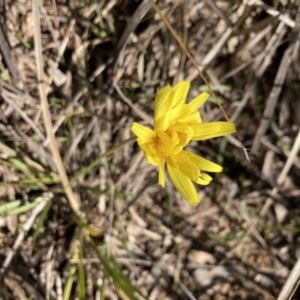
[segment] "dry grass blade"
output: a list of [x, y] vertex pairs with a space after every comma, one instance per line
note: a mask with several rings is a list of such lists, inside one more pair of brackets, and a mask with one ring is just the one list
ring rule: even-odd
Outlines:
[[246, 207], [243, 202], [240, 207], [239, 206], [241, 215], [246, 222], [247, 222], [249, 229], [255, 237], [259, 242], [264, 249], [269, 252], [270, 255], [275, 262], [276, 264], [279, 268], [283, 266], [282, 265], [279, 260], [275, 257], [265, 241], [259, 232], [256, 228], [253, 222], [248, 215]]
[[250, 151], [250, 155], [256, 153], [261, 143], [261, 139], [265, 134], [271, 119], [274, 113], [275, 108], [285, 80], [287, 72], [291, 62], [291, 55], [295, 46], [292, 43], [285, 52], [283, 57], [275, 79], [273, 87], [268, 100], [266, 106], [263, 116], [263, 118], [258, 129]]
[[115, 55], [112, 69], [113, 71], [113, 77], [115, 77], [115, 75], [119, 61], [120, 57], [126, 46], [127, 45], [130, 34], [134, 31], [145, 15], [149, 10], [151, 6], [148, 1], [149, 0], [143, 0], [143, 1], [136, 10], [131, 18], [131, 19], [127, 26], [123, 32], [115, 51], [116, 51]]
[[300, 281], [300, 259], [298, 259], [285, 284], [277, 299], [278, 300], [288, 300], [292, 299], [293, 295], [295, 292], [295, 291], [299, 285]]
[[[298, 258], [298, 259], [290, 274], [285, 283], [278, 297], [278, 300], [286, 300], [291, 299], [294, 293], [300, 282], [300, 258]], [[299, 131], [292, 150], [290, 155], [278, 179], [278, 184], [282, 184], [286, 177], [293, 163], [293, 161], [300, 149], [300, 131]]]
[[260, 0], [256, 2], [258, 3], [256, 4], [260, 5], [265, 8], [266, 12], [271, 15], [274, 16], [279, 16], [279, 19], [285, 23], [287, 25], [293, 28], [294, 27], [295, 27], [296, 22], [289, 17], [289, 16], [285, 14], [281, 14], [279, 11], [272, 7], [268, 5], [264, 2]]
[[277, 183], [279, 186], [283, 184], [285, 180], [287, 175], [291, 168], [293, 164], [293, 162], [299, 151], [300, 147], [300, 131], [299, 131], [294, 143], [293, 147], [287, 160], [285, 165], [280, 174], [277, 180]]
[[[285, 165], [280, 174], [277, 180], [277, 184], [278, 186], [274, 188], [271, 192], [271, 197], [266, 200], [266, 202], [260, 212], [259, 217], [261, 218], [265, 216], [273, 202], [272, 196], [273, 197], [278, 193], [278, 189], [283, 183], [289, 171], [293, 164], [293, 162], [300, 148], [300, 130], [296, 139], [292, 150], [287, 160]], [[251, 226], [243, 237], [232, 250], [229, 256], [231, 257], [232, 255], [237, 249], [245, 240], [249, 235], [253, 228], [253, 226], [257, 225], [259, 221], [258, 221], [254, 223], [256, 224], [251, 223]], [[290, 279], [287, 280], [295, 280], [295, 275]], [[287, 285], [290, 287], [290, 284]], [[286, 291], [285, 291], [286, 294], [288, 292]], [[289, 289], [288, 291], [291, 292]]]
[[5, 32], [6, 32], [5, 19], [5, 1], [1, 1], [0, 6], [1, 17], [0, 24], [0, 49], [5, 61], [13, 79], [17, 82], [19, 82], [20, 78], [19, 77], [19, 73], [17, 69], [16, 63], [12, 55], [12, 52], [7, 39]]
[[[294, 162], [294, 160], [300, 148], [300, 131], [299, 131], [292, 150], [286, 162], [284, 167], [281, 172], [277, 180], [277, 185], [271, 192], [271, 196], [266, 201], [263, 207], [260, 212], [259, 217], [262, 218], [266, 215], [270, 207], [273, 203], [273, 199], [271, 197], [274, 197], [278, 192], [278, 189], [284, 182], [288, 173]], [[253, 230], [258, 223], [260, 221], [258, 220], [254, 223], [252, 222], [250, 227], [247, 231], [243, 237], [235, 246], [231, 251], [229, 255], [229, 257], [233, 257], [232, 256], [238, 248], [245, 240]], [[265, 243], [261, 241], [264, 246], [266, 244]], [[260, 236], [259, 239], [261, 240]]]
[[6, 270], [9, 266], [13, 258], [24, 239], [25, 237], [28, 233], [34, 222], [36, 218], [42, 211], [48, 202], [49, 201], [53, 198], [53, 194], [48, 192], [46, 192], [40, 197], [35, 200], [40, 203], [34, 208], [30, 216], [27, 220], [18, 236], [15, 241], [13, 246], [10, 250], [3, 263], [0, 269], [0, 279], [2, 278]]
[[206, 3], [210, 6], [211, 6], [212, 9], [224, 20], [229, 27], [233, 27], [234, 25], [226, 16], [215, 3], [213, 0], [205, 0]]
[[[199, 67], [200, 70], [204, 70], [212, 61], [217, 55], [228, 40], [228, 39], [233, 32], [235, 28], [234, 26], [230, 26], [230, 27], [225, 30], [225, 31], [215, 44], [214, 46], [207, 54], [203, 59], [200, 64]], [[246, 7], [244, 4], [240, 5], [238, 10], [234, 16], [233, 17], [231, 22], [234, 24], [238, 23], [239, 20], [243, 14]], [[198, 74], [197, 70], [193, 70], [195, 71], [191, 73], [187, 79], [191, 81], [195, 79], [195, 78]]]
[[248, 102], [251, 96], [254, 92], [257, 85], [261, 77], [262, 77], [270, 63], [273, 56], [275, 55], [277, 47], [279, 46], [286, 32], [285, 27], [283, 20], [278, 26], [275, 33], [270, 40], [264, 52], [260, 54], [256, 61], [254, 70], [256, 71], [255, 78], [248, 87], [243, 97], [238, 106], [230, 118], [234, 123], [237, 119]]
[[114, 87], [119, 95], [126, 104], [131, 107], [133, 111], [148, 124], [152, 124], [153, 122], [153, 118], [146, 113], [140, 109], [135, 105], [134, 105], [130, 99], [126, 97], [118, 85], [116, 81], [113, 82], [114, 86]]
[[17, 104], [15, 101], [11, 99], [6, 95], [5, 91], [2, 91], [1, 95], [4, 100], [12, 107], [14, 108], [14, 109], [26, 122], [40, 138], [43, 142], [45, 138], [43, 134], [36, 125]]
[[50, 144], [54, 159], [57, 169], [62, 181], [63, 186], [69, 201], [70, 205], [74, 212], [79, 218], [84, 220], [85, 218], [84, 214], [81, 212], [79, 203], [71, 187], [60, 155], [57, 146], [55, 137], [53, 131], [52, 123], [49, 108], [44, 80], [43, 62], [41, 41], [39, 9], [39, 5], [37, 0], [32, 0], [32, 6], [34, 21], [34, 31], [35, 49], [37, 68], [38, 86], [41, 103], [44, 119], [45, 128], [50, 141]]

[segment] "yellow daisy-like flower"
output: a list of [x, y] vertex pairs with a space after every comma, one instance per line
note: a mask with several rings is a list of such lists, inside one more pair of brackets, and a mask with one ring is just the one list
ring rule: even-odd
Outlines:
[[199, 156], [183, 150], [188, 143], [193, 140], [199, 141], [222, 136], [230, 134], [236, 131], [233, 123], [227, 122], [219, 122], [203, 123], [200, 115], [199, 108], [207, 99], [209, 95], [203, 92], [189, 103], [185, 104], [186, 97], [191, 83], [187, 81], [181, 81], [173, 88], [169, 85], [160, 90], [155, 99], [154, 120], [153, 130], [138, 123], [133, 123], [132, 128], [133, 133], [137, 136], [137, 141], [145, 156], [148, 162], [159, 167], [159, 184], [164, 187], [165, 183], [165, 165], [167, 165], [169, 175], [173, 183], [181, 195], [189, 204], [194, 205], [200, 201], [196, 190], [192, 182], [204, 185], [211, 183], [212, 178], [202, 171], [215, 172], [222, 172], [222, 167]]

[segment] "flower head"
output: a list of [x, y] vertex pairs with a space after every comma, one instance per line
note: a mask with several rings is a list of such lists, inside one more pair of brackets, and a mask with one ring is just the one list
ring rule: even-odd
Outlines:
[[165, 165], [167, 165], [169, 175], [173, 183], [181, 195], [189, 204], [194, 205], [200, 201], [196, 190], [192, 182], [204, 185], [209, 184], [212, 179], [206, 172], [222, 172], [222, 167], [199, 156], [184, 150], [191, 140], [199, 141], [230, 134], [235, 132], [234, 124], [229, 122], [217, 122], [203, 123], [200, 115], [199, 108], [207, 99], [209, 95], [203, 92], [189, 103], [185, 103], [186, 98], [190, 85], [189, 81], [180, 81], [174, 88], [167, 86], [160, 90], [155, 99], [154, 119], [153, 130], [138, 123], [133, 123], [132, 128], [133, 133], [137, 136], [137, 141], [145, 156], [149, 163], [159, 166], [159, 184], [164, 187], [165, 183]]

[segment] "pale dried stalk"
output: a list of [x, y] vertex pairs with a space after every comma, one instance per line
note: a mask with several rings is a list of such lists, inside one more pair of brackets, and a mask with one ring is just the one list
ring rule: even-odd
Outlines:
[[32, 7], [34, 22], [34, 40], [35, 50], [37, 69], [37, 74], [39, 94], [42, 108], [45, 127], [46, 132], [50, 142], [50, 145], [55, 163], [58, 172], [61, 179], [62, 185], [64, 189], [68, 199], [70, 205], [77, 217], [84, 221], [86, 216], [81, 212], [79, 202], [70, 185], [63, 163], [59, 152], [54, 134], [51, 120], [51, 116], [49, 108], [44, 80], [43, 60], [42, 53], [41, 37], [40, 28], [40, 22], [39, 5], [37, 0], [32, 0]]

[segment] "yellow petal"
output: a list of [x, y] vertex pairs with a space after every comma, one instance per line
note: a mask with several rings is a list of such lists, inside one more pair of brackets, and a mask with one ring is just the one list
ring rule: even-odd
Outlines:
[[161, 161], [162, 158], [160, 156], [157, 152], [154, 143], [144, 144], [140, 144], [139, 142], [139, 146], [143, 152], [148, 162], [153, 165], [159, 165]]
[[202, 93], [195, 98], [188, 104], [192, 109], [194, 111], [198, 111], [198, 110], [205, 102], [208, 99], [209, 95], [209, 94], [205, 92]]
[[139, 141], [139, 143], [146, 143], [150, 141], [155, 135], [154, 131], [149, 128], [138, 123], [134, 122], [131, 128], [131, 129], [136, 136], [138, 137]]
[[179, 81], [175, 86], [172, 91], [170, 95], [170, 96], [172, 103], [171, 107], [174, 107], [181, 104], [184, 104], [189, 90], [190, 84], [190, 82], [188, 81]]
[[173, 108], [173, 109], [168, 112], [169, 118], [171, 120], [177, 120], [179, 118], [191, 115], [193, 113], [192, 108], [185, 104], [183, 105], [179, 105]]
[[189, 116], [193, 113], [192, 108], [185, 104], [183, 105], [178, 105], [163, 114], [162, 118], [161, 118], [155, 121], [155, 125], [154, 126], [156, 131], [164, 131], [177, 122], [178, 122], [182, 119], [184, 119], [189, 120]]
[[186, 81], [179, 81], [173, 89], [169, 86], [164, 87], [157, 95], [155, 101], [154, 124], [154, 129], [160, 131], [164, 131], [171, 125], [175, 123], [177, 119], [188, 115], [193, 114], [192, 107], [185, 104], [186, 97], [190, 86], [190, 82]]
[[173, 130], [177, 132], [181, 132], [186, 134], [191, 137], [192, 137], [194, 133], [191, 127], [187, 125], [181, 123], [177, 123], [174, 125], [169, 127], [169, 129], [173, 131]]
[[155, 122], [162, 118], [166, 112], [170, 109], [172, 104], [169, 98], [172, 91], [172, 89], [170, 85], [167, 85], [158, 92], [155, 99], [154, 118], [154, 122]]
[[163, 131], [167, 130], [168, 126], [169, 128], [170, 123], [169, 114], [166, 112], [165, 112], [163, 117], [158, 118], [160, 119], [155, 119], [154, 122], [154, 130], [157, 131]]
[[221, 172], [222, 172], [223, 168], [221, 166], [206, 159], [193, 153], [189, 152], [183, 150], [182, 152], [187, 156], [189, 160], [193, 161], [193, 162], [201, 171], [216, 172], [214, 173]]
[[203, 173], [199, 167], [193, 160], [194, 157], [188, 155], [189, 153], [185, 151], [181, 151], [175, 155], [171, 155], [168, 157], [166, 157], [167, 163], [177, 169], [183, 174], [191, 180], [199, 184], [203, 185], [207, 185], [211, 182], [212, 178], [208, 175]]
[[186, 124], [193, 124], [202, 123], [202, 118], [201, 120], [200, 112], [198, 111], [195, 112], [184, 116], [180, 116], [176, 121], [176, 122]]
[[192, 140], [204, 140], [217, 137], [223, 136], [234, 133], [236, 130], [234, 124], [230, 122], [210, 122], [212, 123], [208, 123], [194, 124], [190, 125], [194, 132], [194, 136], [193, 136]]
[[183, 124], [179, 123], [169, 127], [169, 130], [176, 133], [178, 137], [179, 142], [182, 147], [185, 147], [190, 141], [193, 136], [193, 131], [190, 126]]
[[171, 138], [170, 137], [166, 132], [160, 131], [158, 133], [157, 131], [157, 136], [159, 137], [161, 141], [166, 147], [171, 149], [173, 147]]
[[203, 185], [207, 185], [212, 181], [212, 177], [205, 173], [201, 173], [195, 182], [198, 184]]
[[172, 181], [174, 185], [181, 195], [190, 205], [194, 205], [200, 202], [197, 192], [191, 180], [183, 174], [176, 168], [171, 166], [172, 165], [167, 164], [168, 172]]

